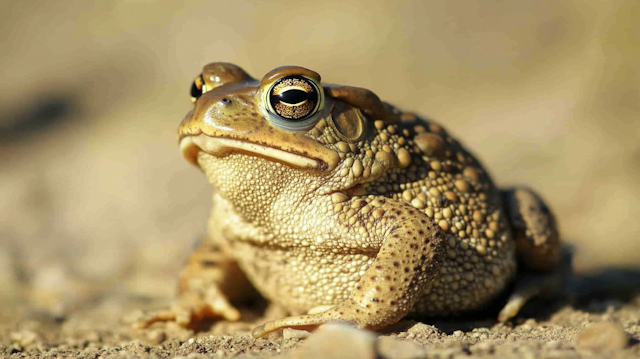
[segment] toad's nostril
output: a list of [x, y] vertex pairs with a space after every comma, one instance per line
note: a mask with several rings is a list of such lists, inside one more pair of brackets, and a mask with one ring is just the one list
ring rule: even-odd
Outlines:
[[232, 101], [231, 100], [227, 98], [223, 98], [221, 101], [224, 105], [228, 105], [231, 104]]

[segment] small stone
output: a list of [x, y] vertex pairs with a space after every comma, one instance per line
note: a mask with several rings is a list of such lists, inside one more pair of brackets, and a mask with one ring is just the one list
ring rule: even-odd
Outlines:
[[88, 334], [86, 338], [88, 342], [97, 343], [97, 342], [101, 342], [102, 339], [100, 334], [99, 332], [94, 330]]
[[152, 344], [156, 345], [161, 343], [165, 341], [167, 337], [165, 332], [161, 330], [152, 330], [154, 331], [150, 331], [147, 335], [147, 338]]
[[294, 329], [290, 328], [287, 328], [283, 329], [283, 338], [286, 339], [294, 339], [292, 338], [299, 339], [303, 339], [308, 337], [312, 334], [310, 332], [303, 330]]
[[377, 341], [378, 357], [386, 358], [403, 359], [424, 358], [426, 354], [425, 350], [419, 345], [413, 342], [389, 337], [379, 337]]
[[[474, 345], [470, 348], [471, 350], [472, 354], [479, 355], [488, 354], [493, 352], [494, 348], [494, 347], [493, 343], [487, 342], [481, 342], [475, 345]], [[481, 338], [486, 336], [487, 335], [483, 334], [479, 336], [481, 340], [486, 340], [486, 338]]]
[[358, 329], [349, 324], [343, 323], [328, 323], [319, 327], [306, 341], [303, 345], [291, 352], [288, 357], [294, 359], [300, 359], [333, 358], [337, 359], [346, 358], [357, 358], [372, 359], [376, 358], [376, 337], [372, 332]]
[[39, 338], [38, 334], [32, 331], [28, 330], [23, 330], [23, 331], [11, 333], [10, 337], [12, 341], [17, 342], [21, 347], [25, 347], [30, 345], [36, 342]]
[[590, 325], [577, 336], [576, 345], [579, 349], [585, 349], [599, 351], [625, 349], [629, 344], [629, 339], [623, 328], [619, 324], [611, 322], [599, 322]]

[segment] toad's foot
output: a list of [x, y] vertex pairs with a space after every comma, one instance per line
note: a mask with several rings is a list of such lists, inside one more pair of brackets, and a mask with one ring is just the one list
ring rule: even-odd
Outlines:
[[[306, 330], [312, 330], [316, 328], [320, 325], [328, 322], [339, 321], [350, 322], [361, 328], [375, 329], [375, 318], [368, 318], [373, 314], [364, 306], [362, 306], [350, 299], [332, 307], [326, 306], [316, 307], [309, 311], [311, 314], [283, 318], [271, 321], [253, 329], [252, 334], [254, 337], [258, 338], [281, 329], [288, 328]], [[321, 310], [328, 307], [328, 310]]]
[[205, 293], [200, 294], [192, 292], [182, 294], [177, 302], [169, 308], [150, 312], [146, 314], [134, 323], [134, 327], [141, 329], [147, 327], [156, 322], [163, 322], [172, 321], [183, 327], [191, 327], [206, 320], [221, 319], [225, 319], [231, 321], [237, 321], [240, 317], [240, 312], [233, 306], [229, 302], [221, 292], [215, 286], [207, 289]]
[[519, 273], [515, 290], [508, 302], [499, 314], [499, 321], [504, 322], [515, 316], [520, 310], [531, 298], [541, 295], [550, 295], [560, 293], [571, 272], [571, 254], [569, 250], [563, 251], [558, 230], [554, 216], [541, 198], [532, 189], [515, 187], [501, 192], [502, 198], [514, 235], [518, 260], [523, 269]]
[[552, 272], [546, 273], [527, 271], [519, 273], [515, 288], [507, 303], [500, 312], [498, 318], [499, 322], [505, 322], [516, 316], [519, 312], [529, 300], [535, 297], [551, 297], [561, 295], [565, 292], [566, 285], [570, 279], [573, 273], [572, 268], [572, 254], [570, 248], [563, 248], [562, 253], [561, 260], [558, 268]]
[[230, 303], [240, 303], [244, 300], [255, 297], [256, 293], [244, 274], [233, 259], [221, 252], [219, 248], [207, 241], [203, 241], [189, 257], [185, 266], [180, 275], [179, 292], [179, 297], [177, 301], [172, 307], [152, 312], [146, 314], [135, 323], [133, 327], [144, 328], [156, 322], [163, 322], [172, 321], [184, 327], [196, 327], [199, 323], [210, 320], [223, 319], [236, 322], [240, 317], [240, 312]]

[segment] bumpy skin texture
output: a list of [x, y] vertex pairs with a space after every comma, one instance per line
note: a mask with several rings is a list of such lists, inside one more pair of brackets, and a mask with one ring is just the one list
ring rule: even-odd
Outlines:
[[[207, 242], [220, 248], [219, 254], [237, 265], [263, 296], [286, 307], [294, 316], [270, 322], [253, 330], [256, 337], [285, 327], [308, 328], [333, 320], [349, 321], [363, 328], [378, 329], [394, 323], [409, 314], [444, 316], [483, 307], [515, 277], [518, 248], [523, 247], [524, 265], [537, 270], [552, 270], [558, 263], [560, 245], [553, 217], [541, 201], [537, 202], [545, 210], [529, 211], [530, 206], [518, 206], [520, 197], [530, 200], [539, 198], [529, 190], [502, 195], [477, 159], [439, 125], [381, 102], [376, 95], [365, 89], [343, 86], [321, 86], [319, 74], [296, 66], [272, 70], [259, 83], [233, 64], [217, 63], [207, 65], [192, 90], [196, 106], [183, 121], [178, 131], [184, 158], [200, 167], [215, 189]], [[192, 260], [182, 274], [181, 297], [200, 298], [200, 303], [180, 304], [171, 311], [147, 316], [142, 325], [159, 320], [175, 320], [186, 325], [203, 317], [239, 318], [233, 300], [223, 266], [195, 270]], [[272, 83], [286, 76], [302, 76], [318, 85], [325, 96], [322, 105], [303, 129], [283, 128], [266, 103]], [[518, 221], [513, 229], [505, 212], [505, 203]], [[204, 277], [206, 270], [218, 273]]]

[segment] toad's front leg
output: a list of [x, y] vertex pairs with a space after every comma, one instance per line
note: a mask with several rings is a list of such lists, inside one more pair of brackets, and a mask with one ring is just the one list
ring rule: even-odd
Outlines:
[[[380, 206], [369, 213], [375, 218], [375, 226], [369, 229], [369, 233], [378, 233], [382, 238], [382, 245], [375, 259], [359, 280], [350, 298], [320, 313], [303, 315], [284, 318], [268, 322], [252, 331], [253, 337], [260, 337], [283, 328], [292, 328], [309, 329], [324, 323], [334, 321], [343, 321], [350, 322], [361, 328], [376, 330], [395, 323], [408, 314], [421, 292], [435, 277], [439, 270], [444, 257], [443, 244], [443, 235], [438, 227], [425, 214], [406, 204], [393, 201], [389, 199], [379, 199], [373, 202]], [[363, 227], [351, 226], [352, 231]], [[359, 216], [368, 220], [368, 216]]]
[[232, 303], [237, 303], [257, 295], [256, 291], [240, 269], [235, 260], [228, 256], [209, 240], [204, 240], [189, 257], [185, 266], [180, 275], [178, 300], [169, 308], [148, 312], [133, 325], [138, 328], [144, 328], [156, 322], [164, 322], [171, 321], [185, 327], [196, 327], [201, 322], [214, 319], [225, 319], [231, 321], [236, 321], [240, 319], [240, 313]]

